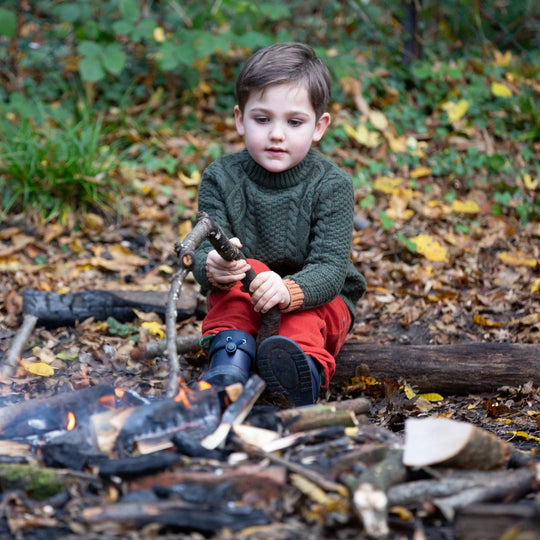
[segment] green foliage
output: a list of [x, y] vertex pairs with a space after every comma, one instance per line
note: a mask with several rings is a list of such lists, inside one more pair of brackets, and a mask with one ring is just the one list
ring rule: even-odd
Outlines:
[[[422, 164], [431, 168], [433, 176], [456, 178], [466, 187], [497, 177], [517, 189], [509, 202], [506, 195], [494, 200], [496, 211], [514, 213], [525, 221], [537, 213], [537, 201], [518, 190], [514, 181], [522, 172], [512, 158], [513, 147], [526, 148], [540, 137], [540, 121], [535, 84], [523, 85], [509, 97], [494, 96], [485, 81], [502, 82], [508, 74], [538, 82], [540, 31], [540, 6], [537, 1], [505, 2], [503, 7], [475, 0], [424, 0], [418, 17], [424, 57], [408, 65], [403, 65], [403, 2], [372, 0], [323, 0], [315, 4], [301, 0], [249, 2], [245, 0], [159, 0], [38, 0], [31, 2], [4, 0], [0, 9], [0, 74], [9, 84], [0, 89], [0, 114], [15, 115], [15, 123], [6, 117], [0, 120], [12, 136], [0, 149], [6, 156], [0, 164], [7, 182], [2, 188], [2, 209], [21, 208], [30, 200], [48, 214], [58, 213], [61, 205], [78, 203], [111, 204], [108, 174], [99, 175], [109, 170], [112, 152], [103, 141], [113, 129], [119, 146], [129, 152], [130, 162], [141, 164], [146, 170], [173, 173], [193, 167], [198, 155], [211, 160], [225, 152], [219, 144], [203, 150], [185, 147], [180, 155], [165, 155], [160, 144], [155, 145], [155, 117], [166, 118], [174, 130], [197, 131], [205, 114], [232, 110], [234, 103], [234, 81], [243, 61], [252, 50], [279, 41], [293, 40], [309, 42], [326, 61], [332, 73], [334, 102], [355, 109], [341, 83], [346, 76], [361, 82], [362, 97], [371, 109], [383, 111], [398, 136], [420, 134], [445, 150], [420, 158], [418, 153], [396, 154], [391, 158], [399, 169], [410, 170]], [[467, 137], [452, 124], [442, 106], [446, 101], [467, 100], [469, 107], [463, 122], [465, 133], [472, 125], [515, 145], [493, 153], [479, 150], [472, 145], [464, 152], [446, 144], [450, 137]], [[342, 157], [344, 165], [352, 169], [356, 187], [368, 187], [375, 175], [383, 174], [389, 165], [367, 155], [367, 166], [358, 167], [353, 158]], [[61, 147], [82, 155], [74, 140], [85, 140], [93, 163], [85, 163], [89, 173], [68, 172], [72, 164], [60, 165]], [[350, 141], [338, 121], [321, 142], [322, 151], [331, 155]], [[38, 191], [28, 175], [16, 170], [13, 154], [31, 161], [27, 168], [38, 179], [48, 178], [45, 191]], [[484, 60], [494, 50], [512, 50], [514, 60], [507, 67]], [[77, 117], [82, 102], [88, 107], [87, 127], [82, 126]], [[365, 208], [375, 207], [372, 193], [364, 201]], [[134, 132], [145, 142], [134, 142], [125, 134]], [[23, 111], [32, 109], [34, 122], [24, 118]], [[83, 178], [104, 178], [99, 184]], [[83, 137], [84, 130], [98, 138]], [[533, 163], [534, 153], [524, 160]], [[56, 155], [54, 163], [45, 156]], [[137, 114], [128, 112], [135, 105]], [[22, 143], [29, 136], [34, 142]]]
[[0, 141], [0, 191], [1, 209], [4, 214], [11, 210], [35, 210], [48, 218], [59, 216], [70, 210], [89, 207], [110, 208], [115, 204], [115, 195], [121, 187], [118, 179], [110, 174], [114, 169], [118, 158], [116, 152], [102, 143], [103, 136], [102, 121], [84, 116], [75, 124], [70, 121], [60, 122], [50, 117], [45, 117], [42, 123], [38, 124], [27, 116], [17, 117], [11, 113], [0, 118], [0, 131], [5, 135]]

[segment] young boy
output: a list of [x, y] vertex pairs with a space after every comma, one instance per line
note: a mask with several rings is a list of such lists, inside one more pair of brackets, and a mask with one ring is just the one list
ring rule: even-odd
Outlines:
[[[193, 272], [203, 291], [208, 293], [208, 312], [202, 323], [203, 344], [209, 343], [209, 368], [203, 379], [218, 386], [246, 381], [252, 370], [265, 380], [269, 394], [282, 396], [277, 400], [283, 406], [298, 406], [316, 403], [321, 388], [326, 388], [335, 370], [335, 357], [343, 344], [354, 319], [356, 303], [365, 290], [365, 281], [350, 259], [354, 202], [354, 193], [351, 178], [335, 164], [310, 147], [321, 140], [331, 120], [326, 108], [330, 98], [330, 77], [326, 67], [309, 46], [299, 43], [282, 43], [259, 50], [245, 64], [236, 84], [237, 104], [234, 109], [237, 132], [245, 139], [246, 150], [219, 158], [205, 170], [198, 195], [199, 209], [208, 213], [248, 259], [227, 263], [206, 240], [198, 249]], [[282, 313], [278, 335], [267, 338], [257, 347], [255, 340], [261, 326], [261, 315], [276, 305]], [[257, 274], [247, 292], [240, 282], [251, 267]]]

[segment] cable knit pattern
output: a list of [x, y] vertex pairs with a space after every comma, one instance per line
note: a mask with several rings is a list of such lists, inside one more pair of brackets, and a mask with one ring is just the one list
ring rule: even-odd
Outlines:
[[[271, 173], [257, 164], [246, 150], [219, 158], [205, 170], [199, 191], [199, 207], [215, 219], [229, 237], [237, 236], [243, 244], [242, 250], [246, 257], [260, 260], [288, 281], [287, 285], [291, 293], [291, 303], [287, 311], [317, 307], [330, 301], [339, 295], [345, 300], [354, 320], [356, 303], [365, 290], [365, 280], [354, 266], [350, 258], [354, 204], [354, 193], [351, 178], [333, 162], [312, 149], [298, 165], [282, 173]], [[197, 250], [194, 270], [194, 275], [204, 292], [212, 288], [205, 270], [207, 253], [213, 248], [206, 240]]]

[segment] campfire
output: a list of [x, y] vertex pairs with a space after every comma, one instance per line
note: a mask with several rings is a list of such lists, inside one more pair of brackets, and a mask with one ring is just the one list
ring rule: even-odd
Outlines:
[[[456, 532], [466, 527], [469, 538], [500, 538], [485, 535], [486, 512], [498, 516], [505, 526], [527, 527], [538, 515], [539, 464], [533, 458], [479, 428], [446, 419], [415, 419], [408, 427], [409, 439], [369, 422], [370, 400], [359, 398], [282, 411], [259, 400], [265, 384], [254, 374], [246, 384], [217, 389], [204, 382], [188, 386], [180, 379], [175, 397], [152, 399], [103, 384], [43, 399], [30, 400], [0, 408], [0, 479], [4, 494], [6, 523], [11, 534], [32, 530], [48, 534], [86, 536], [104, 531], [123, 537], [140, 532], [141, 536], [193, 531], [221, 537], [250, 538], [248, 530], [274, 538], [321, 537], [340, 530], [370, 538], [388, 538], [394, 533], [414, 535], [436, 522], [454, 523]], [[435, 439], [444, 439], [444, 448], [433, 444]], [[290, 519], [300, 509], [301, 520]]]

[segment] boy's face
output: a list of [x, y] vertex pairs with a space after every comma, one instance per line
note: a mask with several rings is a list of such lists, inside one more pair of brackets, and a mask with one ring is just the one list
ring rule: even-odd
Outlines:
[[248, 99], [243, 112], [236, 105], [235, 110], [236, 127], [239, 134], [244, 136], [247, 150], [255, 161], [270, 172], [282, 172], [295, 166], [305, 157], [312, 143], [320, 140], [330, 122], [330, 115], [326, 112], [317, 120], [315, 112], [311, 104], [307, 90], [303, 85], [284, 84], [268, 87], [263, 91], [253, 92]]

